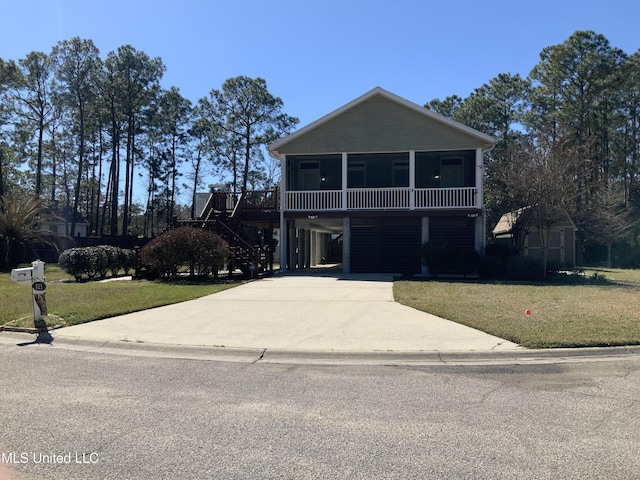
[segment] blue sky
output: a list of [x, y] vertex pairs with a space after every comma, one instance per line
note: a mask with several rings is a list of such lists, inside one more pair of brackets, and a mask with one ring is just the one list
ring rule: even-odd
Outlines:
[[[421, 105], [433, 99], [456, 95], [463, 98], [501, 73], [527, 75], [537, 62], [542, 48], [564, 42], [575, 30], [592, 30], [605, 36], [613, 46], [631, 54], [640, 49], [640, 2], [636, 0], [540, 0], [523, 2], [511, 0], [367, 0], [325, 0], [318, 2], [299, 0], [182, 0], [178, 3], [155, 0], [30, 0], [26, 2], [6, 1], [0, 7], [0, 58], [18, 60], [33, 50], [48, 52], [59, 41], [77, 36], [93, 41], [104, 59], [108, 53], [127, 43], [153, 57], [161, 57], [167, 69], [162, 82], [165, 89], [176, 85], [184, 96], [195, 103], [227, 79], [239, 75], [264, 78], [271, 93], [283, 99], [286, 113], [300, 118], [300, 128], [378, 86]], [[138, 188], [137, 201], [144, 201], [144, 188]]]
[[506, 1], [438, 0], [326, 0], [319, 2], [284, 0], [212, 0], [182, 0], [178, 2], [139, 0], [31, 0], [27, 2], [5, 2], [1, 7], [0, 58], [16, 60], [35, 50], [47, 52], [59, 41], [76, 36], [93, 40], [103, 56], [122, 45], [129, 44], [153, 57], [160, 56], [167, 68], [163, 81], [164, 87], [177, 86], [183, 95], [194, 102], [222, 84], [225, 79], [239, 75], [265, 78], [270, 92], [283, 99], [286, 113], [299, 117], [303, 126], [339, 107], [376, 86], [380, 86], [418, 104], [455, 94], [464, 97], [502, 72], [526, 76], [538, 60], [540, 52], [544, 47], [564, 42], [575, 30], [593, 30], [604, 35], [612, 45], [630, 54], [640, 49], [640, 3], [636, 0], [539, 0], [531, 2]]

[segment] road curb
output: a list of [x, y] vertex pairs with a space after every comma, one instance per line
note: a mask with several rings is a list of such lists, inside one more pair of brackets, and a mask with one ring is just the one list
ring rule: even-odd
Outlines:
[[327, 351], [270, 349], [255, 347], [240, 348], [210, 345], [183, 345], [125, 341], [110, 341], [72, 337], [36, 337], [32, 334], [20, 332], [1, 332], [0, 337], [0, 344], [20, 346], [39, 346], [94, 353], [101, 353], [148, 357], [251, 363], [322, 365], [430, 365], [448, 366], [499, 365], [525, 365], [559, 363], [579, 363], [619, 360], [623, 358], [640, 356], [640, 346], [631, 346], [549, 349], [530, 350], [524, 349], [500, 351]]

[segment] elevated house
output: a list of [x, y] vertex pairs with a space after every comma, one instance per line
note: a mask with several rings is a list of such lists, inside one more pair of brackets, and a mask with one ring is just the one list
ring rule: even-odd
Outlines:
[[445, 239], [448, 244], [484, 250], [485, 220], [483, 205], [483, 154], [494, 147], [494, 138], [431, 111], [378, 87], [312, 123], [270, 145], [269, 153], [281, 162], [281, 185], [273, 190], [236, 193], [215, 189], [194, 203], [195, 219], [186, 222], [212, 230], [223, 236], [231, 245], [235, 264], [246, 272], [257, 267], [260, 272], [271, 270], [276, 243], [281, 268], [290, 270], [309, 268], [331, 258], [342, 263], [343, 272], [381, 272], [411, 274], [423, 272], [419, 250], [423, 243], [433, 239]]
[[343, 272], [382, 272], [412, 274], [421, 272], [420, 247], [424, 242], [434, 239], [444, 239], [451, 245], [471, 247], [483, 251], [485, 235], [485, 219], [483, 207], [483, 154], [495, 146], [493, 138], [377, 87], [327, 115], [270, 145], [269, 152], [281, 161], [280, 220], [280, 250], [281, 266], [288, 269], [309, 268], [327, 257], [331, 238], [341, 237], [341, 259]]

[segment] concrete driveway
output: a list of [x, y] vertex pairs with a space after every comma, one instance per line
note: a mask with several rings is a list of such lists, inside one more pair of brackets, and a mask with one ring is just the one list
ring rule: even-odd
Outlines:
[[298, 274], [278, 276], [252, 282], [195, 300], [57, 330], [53, 334], [54, 338], [71, 338], [181, 345], [222, 346], [226, 347], [343, 352], [358, 352], [393, 351], [404, 352], [427, 351], [490, 351], [519, 349], [518, 345], [487, 334], [396, 303], [392, 296], [392, 275], [372, 274]]

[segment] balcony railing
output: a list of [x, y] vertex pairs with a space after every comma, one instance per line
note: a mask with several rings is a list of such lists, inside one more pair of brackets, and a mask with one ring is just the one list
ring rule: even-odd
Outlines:
[[415, 208], [480, 208], [476, 187], [458, 187], [454, 188], [431, 188], [415, 189]]
[[283, 210], [288, 211], [372, 210], [415, 209], [444, 209], [467, 208], [480, 208], [480, 203], [478, 197], [478, 189], [474, 187], [438, 188], [420, 188], [394, 187], [392, 188], [354, 188], [346, 190], [346, 195], [340, 190], [290, 191], [285, 192]]
[[322, 190], [320, 191], [289, 191], [285, 192], [285, 203], [284, 210], [343, 210], [342, 203], [342, 190]]

